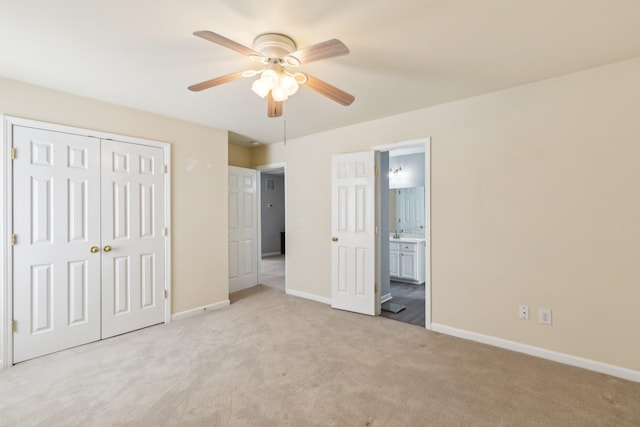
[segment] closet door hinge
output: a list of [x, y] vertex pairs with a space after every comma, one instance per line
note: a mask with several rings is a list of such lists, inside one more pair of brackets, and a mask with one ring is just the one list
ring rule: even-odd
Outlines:
[[168, 228], [164, 227], [166, 228], [163, 228], [163, 234], [164, 236], [168, 236]]
[[16, 320], [12, 320], [12, 331], [15, 332], [17, 331], [17, 322]]
[[17, 152], [16, 148], [12, 147], [10, 150], [10, 155], [12, 160], [15, 160], [17, 156]]
[[380, 168], [376, 167], [374, 169], [375, 176], [378, 176], [379, 174], [379, 169]]
[[166, 174], [168, 173], [168, 165], [163, 165], [163, 173]]
[[10, 242], [12, 246], [15, 246], [17, 243], [17, 235], [13, 234], [11, 236]]
[[379, 291], [379, 285], [376, 283], [375, 282], [374, 291], [376, 293], [380, 292]]
[[163, 293], [164, 299], [168, 299], [169, 295], [169, 291], [168, 290], [164, 290]]

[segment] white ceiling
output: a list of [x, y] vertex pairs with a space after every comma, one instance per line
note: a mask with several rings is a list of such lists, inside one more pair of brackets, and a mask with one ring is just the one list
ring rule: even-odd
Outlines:
[[[0, 76], [233, 131], [234, 142], [255, 140], [266, 143], [282, 141], [285, 118], [288, 139], [431, 106], [640, 56], [640, 0], [271, 0], [187, 0], [177, 1], [155, 0], [0, 0]], [[300, 68], [356, 96], [355, 102], [346, 108], [304, 87], [285, 103], [283, 118], [266, 118], [266, 102], [250, 91], [251, 79], [242, 79], [197, 93], [188, 91], [186, 86], [226, 74], [255, 67], [255, 62], [231, 50], [193, 36], [195, 30], [211, 30], [250, 47], [256, 35], [266, 32], [280, 32], [293, 37], [300, 48], [337, 37], [351, 49], [351, 55], [312, 63]]]

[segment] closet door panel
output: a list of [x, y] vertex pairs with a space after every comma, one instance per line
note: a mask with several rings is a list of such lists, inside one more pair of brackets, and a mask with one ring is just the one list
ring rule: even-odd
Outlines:
[[100, 339], [100, 252], [91, 252], [91, 246], [100, 246], [100, 141], [94, 138], [13, 125], [13, 146], [16, 150], [16, 158], [13, 163], [13, 231], [16, 236], [16, 244], [13, 248], [13, 316], [18, 324], [13, 336], [14, 363]]
[[164, 186], [163, 149], [115, 141], [102, 141], [102, 229], [103, 237], [102, 293], [103, 303], [102, 334], [104, 338], [159, 323], [164, 322], [164, 223]]

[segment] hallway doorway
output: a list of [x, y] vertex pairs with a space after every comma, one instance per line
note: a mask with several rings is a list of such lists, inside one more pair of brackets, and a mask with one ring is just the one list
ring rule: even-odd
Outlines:
[[260, 258], [258, 283], [267, 286], [274, 288], [286, 294], [286, 167], [285, 163], [280, 163], [258, 167], [259, 195], [258, 215], [259, 219], [259, 243], [258, 254]]

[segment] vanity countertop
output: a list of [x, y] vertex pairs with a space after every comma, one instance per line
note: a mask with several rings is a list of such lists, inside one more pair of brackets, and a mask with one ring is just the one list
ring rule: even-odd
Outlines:
[[426, 238], [419, 238], [401, 237], [397, 238], [391, 237], [389, 239], [390, 242], [414, 242], [418, 243], [422, 242], [426, 242]]

